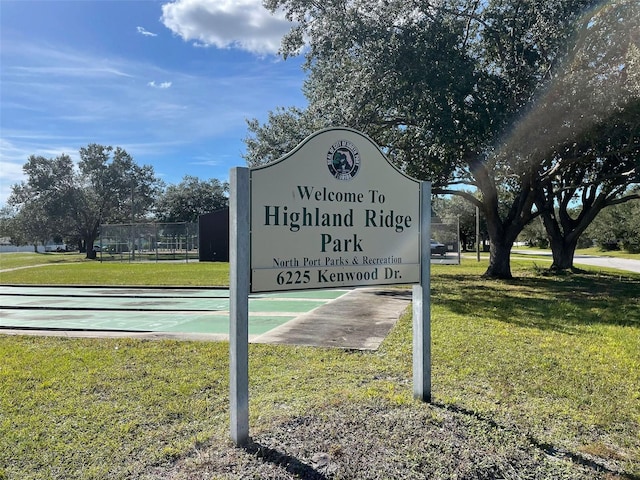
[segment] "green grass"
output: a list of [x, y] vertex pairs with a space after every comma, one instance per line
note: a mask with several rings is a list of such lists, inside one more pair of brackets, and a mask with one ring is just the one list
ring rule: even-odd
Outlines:
[[[569, 472], [577, 460], [604, 465], [626, 478], [640, 475], [640, 274], [577, 273], [553, 276], [542, 273], [528, 261], [513, 261], [514, 281], [492, 281], [479, 278], [487, 264], [464, 260], [463, 266], [432, 266], [432, 343], [433, 418], [449, 410], [522, 439], [533, 451], [562, 452]], [[228, 443], [228, 343], [221, 343], [0, 336], [0, 479], [61, 479], [144, 478], [150, 471], [168, 471], [176, 460], [213, 451]], [[409, 414], [426, 408], [411, 397], [411, 317], [405, 314], [377, 352], [264, 345], [250, 345], [250, 412], [252, 435], [267, 435], [284, 422], [347, 405], [366, 406], [375, 401], [385, 409], [404, 407]], [[490, 456], [497, 444], [469, 430]], [[173, 283], [183, 276], [180, 269], [198, 265], [171, 264]], [[451, 445], [454, 452], [465, 445]]]
[[601, 256], [614, 257], [634, 259], [640, 260], [640, 253], [630, 253], [626, 251], [622, 250], [613, 251], [611, 250], [606, 250], [596, 247], [585, 249], [580, 249], [576, 250], [576, 254], [581, 255], [588, 255]]
[[[591, 248], [577, 249], [575, 252], [576, 255], [585, 255], [609, 257], [626, 258], [640, 260], [640, 253], [632, 253], [622, 250], [605, 250], [598, 247], [593, 247]], [[513, 247], [514, 250], [522, 250], [530, 252], [529, 255], [539, 252], [543, 254], [544, 252], [549, 253], [551, 249], [542, 249], [535, 247], [519, 246], [517, 247]]]
[[[596, 274], [542, 277], [518, 267], [518, 279], [512, 282], [493, 282], [480, 279], [474, 274], [458, 275], [437, 287], [433, 299], [433, 315], [437, 324], [449, 326], [446, 332], [434, 333], [434, 365], [437, 370], [443, 369], [441, 401], [455, 404], [464, 403], [466, 407], [518, 425], [528, 425], [541, 441], [557, 445], [584, 429], [585, 438], [574, 438], [571, 447], [579, 450], [591, 446], [590, 433], [602, 443], [631, 447], [638, 460], [638, 429], [640, 418], [640, 278], [636, 275], [620, 281], [614, 275]], [[459, 392], [456, 385], [467, 385]]]
[[[8, 284], [55, 285], [139, 285], [208, 286], [219, 286], [228, 285], [229, 281], [228, 270], [228, 263], [210, 262], [177, 262], [139, 263], [101, 262], [89, 260], [70, 263], [58, 263], [40, 264], [36, 263], [34, 267], [0, 272], [0, 283]], [[4, 254], [0, 254], [2, 268], [10, 268], [5, 266]], [[27, 262], [36, 262], [32, 257], [27, 257]]]
[[71, 253], [0, 253], [0, 270], [7, 269], [25, 267], [38, 265], [62, 263], [79, 262], [85, 261], [85, 254]]

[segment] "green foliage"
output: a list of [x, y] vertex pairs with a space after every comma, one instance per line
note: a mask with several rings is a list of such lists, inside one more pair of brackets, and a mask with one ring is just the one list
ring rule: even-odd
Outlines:
[[18, 209], [12, 224], [12, 236], [16, 241], [36, 244], [56, 236], [81, 241], [89, 253], [98, 234], [100, 223], [132, 221], [145, 215], [151, 206], [160, 183], [156, 177], [151, 166], [139, 166], [123, 148], [91, 144], [80, 149], [80, 162], [76, 170], [69, 156], [63, 155], [50, 159], [38, 156], [31, 156], [23, 168], [27, 181], [13, 186], [8, 203]]
[[[554, 253], [554, 263], [552, 268], [567, 269], [572, 267], [573, 253], [585, 231], [596, 219], [612, 206], [631, 201], [640, 202], [640, 191], [630, 188], [634, 183], [634, 173], [640, 157], [640, 131], [637, 126], [640, 115], [640, 98], [621, 104], [612, 106], [613, 112], [605, 114], [591, 126], [575, 135], [571, 136], [555, 151], [554, 158], [556, 165], [562, 163], [569, 165], [561, 176], [551, 175], [539, 186], [537, 203]], [[620, 231], [620, 236], [613, 239], [624, 240], [627, 236]], [[549, 169], [556, 170], [555, 165]]]
[[[475, 250], [476, 240], [476, 209], [474, 205], [462, 197], [458, 196], [450, 196], [448, 197], [439, 197], [433, 200], [432, 208], [440, 219], [459, 221], [459, 225], [460, 241], [464, 249]], [[486, 238], [486, 221], [480, 216], [480, 239]]]
[[247, 150], [243, 156], [250, 166], [257, 166], [274, 161], [291, 151], [307, 137], [324, 126], [319, 120], [314, 118], [307, 110], [292, 107], [287, 109], [280, 108], [273, 112], [269, 112], [266, 125], [261, 125], [257, 119], [247, 119], [248, 128], [251, 133], [244, 140]]
[[583, 236], [596, 243], [601, 247], [614, 245], [619, 246], [631, 253], [640, 253], [640, 199], [636, 199], [624, 203], [611, 206], [601, 211], [586, 231]]
[[14, 244], [18, 245], [31, 244], [35, 246], [39, 244], [44, 244], [49, 238], [66, 234], [69, 227], [69, 218], [66, 212], [74, 199], [73, 176], [73, 164], [70, 157], [64, 154], [50, 160], [40, 156], [30, 156], [28, 160], [23, 167], [27, 180], [13, 186], [7, 203], [15, 209], [10, 224], [10, 236]]
[[[461, 195], [482, 209], [493, 248], [487, 276], [510, 278], [509, 253], [512, 243], [525, 226], [543, 211], [555, 212], [556, 193], [565, 191], [569, 183], [556, 184], [553, 179], [585, 171], [581, 181], [596, 188], [604, 181], [586, 166], [602, 162], [608, 165], [600, 171], [614, 174], [620, 183], [631, 182], [636, 175], [629, 173], [627, 160], [614, 172], [623, 157], [601, 157], [604, 151], [619, 150], [620, 138], [602, 135], [592, 156], [572, 156], [564, 150], [581, 141], [585, 131], [598, 132], [604, 126], [613, 132], [619, 121], [617, 113], [638, 98], [638, 50], [632, 33], [640, 20], [637, 2], [630, 0], [601, 4], [594, 0], [531, 0], [507, 1], [446, 0], [442, 2], [406, 2], [397, 0], [377, 3], [337, 1], [320, 4], [303, 0], [269, 0], [264, 4], [272, 10], [281, 9], [297, 23], [282, 44], [283, 56], [297, 54], [305, 41], [308, 77], [303, 90], [310, 103], [304, 111], [282, 109], [270, 114], [266, 125], [250, 120], [247, 159], [252, 165], [281, 156], [308, 130], [343, 124], [366, 132], [402, 170], [415, 177], [434, 181], [435, 192]], [[467, 184], [479, 190], [475, 197], [457, 189], [444, 190], [450, 184]], [[548, 203], [535, 198], [543, 184], [550, 187]], [[637, 159], [637, 141], [631, 143]]]
[[199, 215], [213, 212], [229, 206], [227, 195], [229, 188], [228, 183], [221, 182], [217, 179], [211, 179], [207, 181], [202, 181], [195, 176], [186, 175], [179, 184], [168, 186], [155, 202], [155, 216], [159, 222], [188, 222], [197, 223]]
[[48, 232], [52, 231], [52, 225], [47, 221], [47, 217], [37, 203], [24, 204], [21, 209], [17, 209], [9, 205], [5, 206], [0, 214], [2, 216], [0, 220], [1, 236], [10, 239], [11, 244], [19, 246], [32, 244], [34, 247], [34, 252], [37, 251], [37, 246], [44, 243], [48, 238]]
[[549, 244], [548, 235], [540, 218], [535, 219], [526, 226], [518, 237], [520, 241], [525, 242], [529, 246], [541, 248], [548, 248]]
[[82, 189], [82, 206], [88, 212], [83, 216], [88, 217], [92, 220], [80, 227], [90, 229], [97, 223], [129, 223], [145, 217], [152, 206], [161, 185], [150, 165], [139, 166], [128, 153], [120, 147], [114, 147], [91, 144], [80, 149], [80, 158], [79, 167], [82, 178], [88, 183], [88, 188]]

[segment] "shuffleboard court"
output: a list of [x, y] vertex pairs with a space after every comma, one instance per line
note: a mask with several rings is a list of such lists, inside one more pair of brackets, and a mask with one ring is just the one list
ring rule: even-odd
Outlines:
[[[144, 332], [227, 335], [229, 330], [229, 291], [225, 289], [201, 288], [89, 287], [0, 286], [0, 329], [57, 330], [73, 331]], [[252, 295], [249, 300], [249, 335], [254, 336], [263, 334], [344, 295], [348, 290], [330, 290]]]

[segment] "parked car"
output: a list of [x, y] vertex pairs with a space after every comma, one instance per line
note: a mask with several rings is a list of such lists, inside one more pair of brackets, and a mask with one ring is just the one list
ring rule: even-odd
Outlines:
[[431, 239], [430, 244], [431, 251], [431, 255], [438, 255], [445, 256], [447, 252], [447, 248], [445, 244], [440, 243], [433, 239]]
[[49, 245], [45, 245], [45, 252], [57, 252], [59, 253], [63, 252], [67, 252], [67, 245], [65, 244], [47, 244]]
[[105, 246], [104, 247], [102, 251], [108, 253], [112, 254], [117, 253], [125, 253], [129, 252], [129, 246], [128, 244], [123, 242], [118, 242], [120, 243], [115, 243], [109, 244]]

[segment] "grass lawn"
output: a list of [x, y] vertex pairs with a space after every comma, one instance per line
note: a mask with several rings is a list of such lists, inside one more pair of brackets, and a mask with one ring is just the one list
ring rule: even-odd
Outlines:
[[50, 264], [57, 264], [86, 261], [85, 259], [86, 255], [77, 253], [59, 253], [0, 253], [0, 270]]
[[[487, 264], [464, 260], [461, 266], [432, 266], [432, 316], [433, 404], [424, 404], [411, 398], [411, 317], [405, 314], [377, 352], [265, 345], [250, 345], [250, 411], [252, 444], [245, 449], [234, 448], [228, 439], [228, 343], [0, 336], [0, 479], [202, 478], [341, 478], [345, 479], [484, 478], [640, 479], [640, 275], [599, 272], [549, 276], [528, 261], [514, 260], [512, 266], [514, 281], [492, 281], [479, 278]], [[180, 284], [185, 279], [211, 286], [212, 272], [198, 264], [167, 264], [169, 284]], [[160, 273], [141, 267], [140, 275], [125, 264], [110, 274], [131, 284]], [[43, 267], [51, 276], [73, 278], [67, 267], [84, 273], [84, 264]], [[2, 273], [2, 283], [15, 283], [13, 275], [18, 271]]]
[[574, 252], [578, 255], [608, 256], [613, 257], [625, 258], [634, 259], [640, 260], [640, 253], [631, 253], [624, 251], [619, 250], [615, 251], [609, 250], [604, 250], [600, 248], [596, 247], [584, 249], [579, 249]]
[[[48, 260], [50, 256], [41, 254], [0, 254], [0, 269], [16, 268], [17, 264], [12, 255], [25, 255], [25, 263], [31, 267], [0, 272], [0, 284], [57, 285], [139, 285], [206, 286], [224, 286], [229, 284], [228, 263], [214, 262], [156, 262], [140, 263], [100, 262], [93, 260], [86, 260], [78, 254], [72, 257], [73, 262], [56, 262], [56, 257], [52, 257], [51, 262], [39, 261], [41, 259]], [[67, 256], [60, 256], [58, 260]]]
[[[590, 248], [578, 249], [575, 251], [575, 255], [587, 255], [592, 256], [613, 257], [640, 260], [640, 253], [632, 253], [622, 250], [605, 250], [598, 247], [592, 247]], [[544, 253], [550, 253], [551, 249], [542, 249], [535, 247], [520, 246], [516, 247], [514, 245], [513, 250], [528, 251], [530, 255], [537, 252]]]

